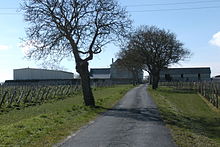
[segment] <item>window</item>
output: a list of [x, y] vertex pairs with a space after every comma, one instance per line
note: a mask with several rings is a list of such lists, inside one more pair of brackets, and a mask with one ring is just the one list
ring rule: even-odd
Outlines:
[[184, 78], [184, 76], [185, 75], [181, 74], [181, 78]]
[[200, 72], [198, 75], [198, 80], [202, 79], [201, 78]]

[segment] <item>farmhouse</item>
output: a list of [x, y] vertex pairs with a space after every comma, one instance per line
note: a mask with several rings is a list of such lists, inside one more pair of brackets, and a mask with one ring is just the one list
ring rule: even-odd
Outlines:
[[14, 75], [14, 80], [43, 80], [66, 79], [73, 79], [74, 75], [73, 73], [69, 72], [62, 71], [56, 70], [39, 69], [31, 68], [23, 68], [21, 69], [14, 69], [13, 73]]
[[[119, 66], [117, 60], [114, 63], [113, 61], [109, 68], [91, 68], [90, 70], [90, 74], [92, 79], [97, 79], [110, 80], [115, 83], [121, 84], [128, 83], [132, 83], [133, 81], [133, 76], [132, 72], [131, 72], [125, 68]], [[138, 73], [137, 81], [135, 82], [142, 82], [143, 78], [143, 72], [141, 69]]]
[[[132, 72], [127, 69], [122, 67], [118, 65], [118, 60], [117, 60], [110, 65], [111, 67], [111, 79], [114, 81], [120, 81], [124, 82], [122, 81], [126, 82], [133, 81], [133, 77], [134, 79]], [[137, 77], [135, 77], [135, 80], [138, 80], [135, 82], [141, 83], [143, 80], [143, 72], [141, 68], [138, 72]]]
[[211, 72], [210, 67], [200, 67], [196, 68], [167, 68], [161, 71], [160, 74], [160, 80], [161, 82], [168, 81], [207, 81], [211, 80], [210, 77]]

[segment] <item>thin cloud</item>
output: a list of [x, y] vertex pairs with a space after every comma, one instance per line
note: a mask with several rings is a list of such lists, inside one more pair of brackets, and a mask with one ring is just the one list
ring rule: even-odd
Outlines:
[[23, 42], [18, 44], [18, 45], [21, 49], [22, 53], [26, 56], [30, 53], [31, 50], [34, 46], [35, 41], [28, 40], [28, 41]]
[[11, 46], [4, 45], [0, 45], [0, 51], [4, 50], [8, 50], [10, 47]]
[[220, 47], [220, 31], [218, 32], [212, 36], [212, 38], [209, 42], [210, 44], [216, 46]]
[[32, 40], [28, 40], [26, 41], [25, 41], [21, 43], [18, 44], [18, 45], [21, 49], [24, 55], [27, 56], [29, 55], [32, 50], [38, 48], [38, 47], [42, 47], [44, 45], [38, 41]]

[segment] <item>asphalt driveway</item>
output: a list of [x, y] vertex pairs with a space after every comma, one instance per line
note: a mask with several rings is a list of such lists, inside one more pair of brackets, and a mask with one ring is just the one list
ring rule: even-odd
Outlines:
[[113, 108], [109, 110], [101, 116], [97, 118], [94, 122], [88, 125], [79, 131], [63, 143], [58, 146], [65, 147], [173, 147], [177, 146], [173, 142], [169, 130], [165, 126], [160, 116], [156, 106], [148, 94], [146, 90], [146, 85], [141, 85], [133, 89], [128, 92], [118, 104]]

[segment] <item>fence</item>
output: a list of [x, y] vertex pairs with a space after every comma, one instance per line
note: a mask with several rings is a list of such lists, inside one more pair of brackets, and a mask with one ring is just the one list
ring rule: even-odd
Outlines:
[[161, 82], [160, 85], [163, 86], [171, 86], [179, 90], [182, 90], [193, 91], [197, 92], [203, 96], [211, 103], [217, 108], [219, 108], [220, 89], [220, 83], [210, 82]]

